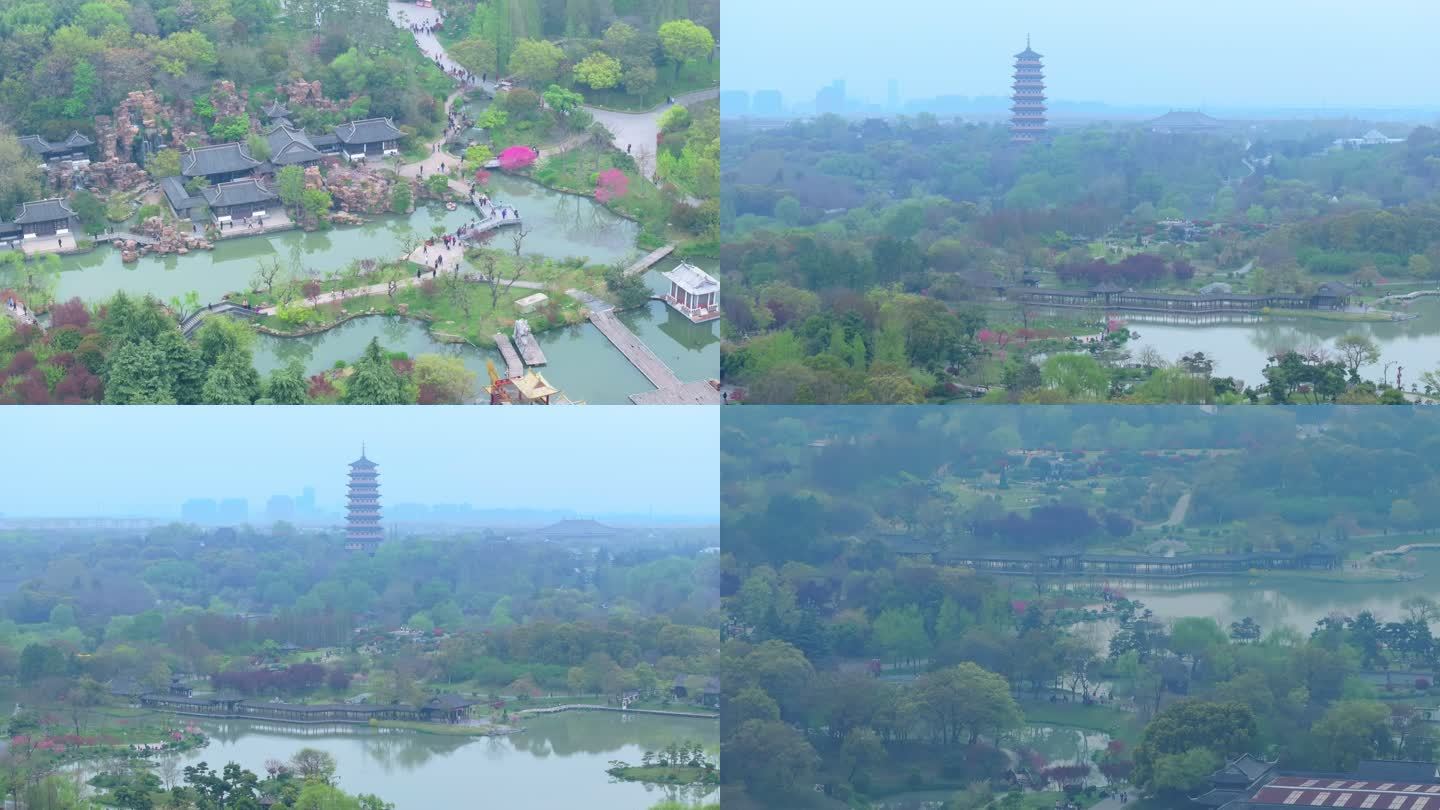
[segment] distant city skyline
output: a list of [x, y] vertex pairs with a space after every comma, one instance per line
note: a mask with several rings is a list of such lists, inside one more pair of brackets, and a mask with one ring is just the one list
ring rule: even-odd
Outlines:
[[[1405, 0], [1359, 7], [1336, 0], [1261, 4], [1224, 0], [1198, 5], [1144, 3], [1137, 0], [1101, 0], [1083, 5], [1056, 0], [1032, 0], [1023, 4], [967, 4], [903, 0], [882, 10], [851, 0], [796, 0], [780, 5], [753, 0], [726, 0], [722, 8], [726, 37], [721, 87], [730, 92], [779, 91], [789, 112], [839, 78], [848, 86], [848, 96], [884, 109], [891, 105], [890, 81], [903, 88], [902, 99], [1007, 97], [1013, 55], [1025, 48], [1027, 33], [1047, 61], [1051, 99], [1170, 109], [1225, 108], [1377, 109], [1391, 107], [1436, 109], [1440, 102], [1432, 77], [1440, 74], [1440, 51], [1430, 45], [1431, 33], [1440, 21], [1440, 3]], [[864, 70], [856, 73], [857, 54]]]
[[186, 500], [230, 501], [230, 516], [243, 506], [247, 522], [264, 525], [272, 496], [302, 499], [311, 487], [316, 511], [340, 515], [349, 463], [359, 457], [364, 442], [367, 456], [379, 463], [387, 503], [410, 513], [573, 514], [587, 516], [648, 515], [705, 522], [719, 519], [718, 413], [712, 408], [557, 407], [509, 408], [459, 407], [395, 408], [319, 407], [138, 407], [85, 409], [39, 406], [5, 410], [2, 420], [9, 474], [0, 496], [0, 517], [145, 517], [179, 521]]

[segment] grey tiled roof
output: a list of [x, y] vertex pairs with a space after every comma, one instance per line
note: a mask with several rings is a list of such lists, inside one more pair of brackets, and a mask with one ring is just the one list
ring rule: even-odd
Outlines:
[[270, 162], [276, 166], [283, 166], [318, 161], [323, 157], [303, 129], [296, 129], [282, 124], [271, 129], [266, 135], [271, 151]]
[[172, 176], [161, 179], [160, 186], [171, 206], [178, 212], [184, 212], [201, 205], [205, 202], [203, 198], [191, 194], [184, 186], [184, 179], [179, 176]]
[[75, 214], [61, 197], [22, 203], [13, 223], [20, 225], [53, 221], [72, 218]]
[[241, 143], [229, 143], [192, 149], [181, 157], [181, 174], [186, 177], [204, 176], [239, 171], [252, 170], [260, 165], [260, 161], [256, 160]]
[[399, 139], [403, 134], [393, 123], [389, 118], [374, 118], [349, 122], [335, 127], [335, 133], [340, 142], [347, 144], [358, 144], [371, 143]]
[[206, 202], [212, 208], [271, 201], [278, 199], [278, 195], [266, 188], [258, 181], [252, 178], [245, 178], [216, 185], [205, 189], [202, 193]]

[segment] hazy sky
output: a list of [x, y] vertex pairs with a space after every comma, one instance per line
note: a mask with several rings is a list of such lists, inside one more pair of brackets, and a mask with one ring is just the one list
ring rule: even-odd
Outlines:
[[715, 519], [719, 502], [718, 408], [700, 407], [261, 407], [31, 407], [0, 409], [0, 515], [23, 516], [162, 514], [178, 517], [179, 502], [192, 497], [248, 497], [253, 518], [272, 494], [298, 494], [305, 485], [315, 485], [320, 507], [342, 506], [346, 472], [365, 441], [367, 456], [380, 466], [383, 499], [389, 503], [469, 503], [478, 509], [503, 508], [572, 509], [582, 514], [648, 513]]
[[780, 89], [789, 103], [808, 98], [833, 79], [846, 78], [848, 95], [884, 102], [887, 79], [898, 78], [902, 97], [1007, 95], [1014, 54], [1024, 49], [1027, 31], [1044, 59], [1051, 98], [1193, 108], [1206, 105], [1316, 107], [1435, 106], [1440, 99], [1440, 47], [1435, 46], [1440, 7], [1436, 0], [1206, 0], [1202, 2], [1158, 2], [1151, 0], [892, 0], [880, 3], [851, 0], [723, 0], [722, 87], [735, 90]]

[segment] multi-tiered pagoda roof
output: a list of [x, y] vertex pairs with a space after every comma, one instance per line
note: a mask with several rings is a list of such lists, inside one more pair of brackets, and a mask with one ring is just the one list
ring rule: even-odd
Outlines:
[[1042, 56], [1031, 48], [1028, 37], [1026, 50], [1015, 55], [1015, 68], [1012, 99], [1011, 140], [1016, 143], [1031, 143], [1043, 137], [1047, 130], [1044, 78]]

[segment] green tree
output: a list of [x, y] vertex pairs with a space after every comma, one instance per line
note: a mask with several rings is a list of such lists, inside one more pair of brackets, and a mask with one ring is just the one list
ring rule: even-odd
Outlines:
[[841, 759], [848, 768], [847, 781], [854, 779], [857, 772], [884, 763], [886, 752], [878, 733], [867, 727], [860, 727], [851, 730], [845, 737], [841, 750]]
[[912, 661], [922, 656], [929, 647], [930, 641], [925, 631], [924, 621], [917, 605], [910, 605], [903, 608], [892, 608], [884, 610], [874, 621], [872, 627], [875, 641], [894, 661]]
[[1432, 263], [1426, 255], [1416, 254], [1409, 258], [1407, 267], [1411, 275], [1417, 278], [1429, 278], [1434, 271]]
[[1046, 359], [1041, 369], [1042, 378], [1046, 386], [1060, 391], [1067, 400], [1104, 399], [1109, 390], [1109, 374], [1099, 361], [1087, 354], [1060, 353]]
[[432, 354], [423, 354], [416, 357], [413, 373], [413, 381], [418, 389], [418, 398], [421, 404], [465, 404], [475, 397], [477, 374], [466, 367], [461, 357]]
[[[1252, 710], [1244, 704], [1197, 701], [1185, 701], [1167, 707], [1158, 713], [1146, 727], [1134, 754], [1135, 768], [1131, 778], [1134, 783], [1148, 790], [1177, 792], [1192, 789], [1195, 785], [1177, 786], [1178, 774], [1193, 774], [1199, 760], [1217, 763], [1219, 758], [1237, 755], [1248, 751], [1257, 734], [1256, 718]], [[1172, 757], [1182, 757], [1177, 762], [1166, 761]], [[1188, 754], [1198, 749], [1204, 754]]]
[[307, 215], [313, 220], [320, 221], [328, 214], [333, 205], [333, 200], [329, 193], [321, 189], [305, 189], [301, 195], [301, 204]]
[[564, 59], [564, 53], [558, 46], [549, 41], [534, 39], [520, 39], [516, 44], [509, 60], [509, 70], [517, 79], [530, 84], [545, 84], [554, 81], [559, 75], [559, 68]]
[[405, 381], [386, 357], [376, 338], [372, 338], [360, 360], [356, 362], [354, 373], [347, 380], [342, 401], [346, 404], [391, 405], [414, 403], [414, 399]]
[[491, 40], [471, 37], [447, 47], [446, 51], [452, 60], [473, 74], [495, 74], [498, 66], [498, 54], [495, 43]]
[[1362, 759], [1382, 758], [1392, 753], [1393, 747], [1389, 708], [1381, 702], [1351, 700], [1333, 704], [1310, 730], [1310, 740], [1314, 747], [1313, 764], [1317, 768], [1342, 772], [1354, 770]]
[[1349, 333], [1338, 338], [1335, 343], [1335, 349], [1349, 370], [1351, 381], [1359, 382], [1359, 368], [1363, 365], [1370, 365], [1379, 361], [1380, 353], [1378, 345], [1369, 337], [1358, 333]]
[[240, 114], [217, 119], [210, 131], [212, 137], [221, 142], [234, 142], [244, 140], [250, 131], [250, 122], [248, 116]]
[[145, 164], [145, 168], [152, 178], [157, 180], [162, 178], [180, 175], [181, 170], [179, 150], [174, 149], [162, 149], [149, 156]]
[[219, 357], [208, 373], [202, 392], [202, 402], [209, 405], [251, 405], [259, 395], [261, 388], [259, 374], [254, 368], [247, 353], [237, 352], [227, 352]]
[[[303, 169], [297, 165], [282, 167], [278, 172], [276, 179], [276, 191], [283, 203], [293, 209], [301, 205], [302, 195], [305, 190]], [[176, 174], [179, 171], [177, 166]]]
[[308, 390], [303, 367], [299, 361], [292, 361], [284, 367], [272, 370], [265, 386], [264, 395], [273, 405], [297, 405], [306, 403]]
[[41, 180], [40, 161], [21, 144], [13, 131], [0, 123], [0, 215], [8, 219], [20, 203], [37, 199], [41, 190]]
[[820, 759], [804, 736], [787, 724], [757, 720], [742, 723], [725, 746], [725, 767], [739, 774], [751, 797], [765, 806], [787, 806], [783, 804], [769, 804], [783, 799], [801, 788], [808, 789]]
[[542, 96], [546, 105], [557, 113], [563, 115], [570, 115], [583, 105], [584, 99], [580, 93], [568, 90], [562, 86], [552, 84], [544, 92]]
[[675, 63], [675, 77], [678, 78], [683, 63], [708, 56], [714, 50], [714, 38], [709, 30], [689, 20], [672, 20], [663, 24], [659, 28], [658, 33], [664, 55]]
[[1200, 664], [1213, 649], [1226, 646], [1229, 638], [1212, 617], [1183, 617], [1175, 620], [1171, 630], [1170, 643], [1171, 649], [1177, 654], [1190, 659], [1192, 679]]
[[575, 81], [595, 89], [606, 89], [615, 87], [620, 83], [623, 73], [621, 61], [602, 52], [597, 52], [591, 54], [575, 65], [572, 72]]
[[1023, 716], [1004, 678], [969, 661], [955, 666], [925, 673], [915, 682], [914, 693], [917, 710], [928, 718], [940, 741], [955, 744], [966, 739], [970, 745], [976, 743], [982, 734], [997, 735], [1017, 727], [1023, 722]]

